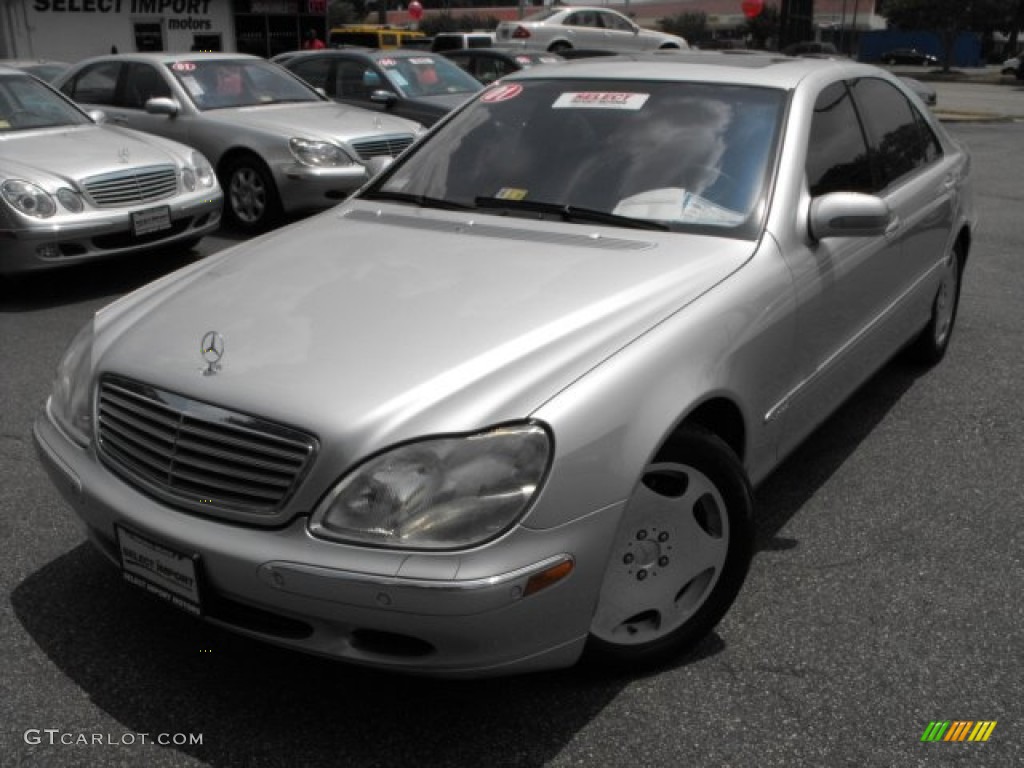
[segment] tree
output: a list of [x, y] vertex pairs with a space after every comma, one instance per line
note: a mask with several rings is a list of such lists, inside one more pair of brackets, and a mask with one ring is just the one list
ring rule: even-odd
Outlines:
[[762, 10], [756, 17], [746, 19], [746, 32], [750, 39], [750, 47], [757, 49], [777, 49], [780, 30], [780, 15], [778, 5], [765, 5]]
[[1005, 0], [903, 0], [886, 0], [879, 9], [879, 14], [885, 16], [890, 24], [905, 29], [915, 29], [931, 31], [939, 36], [943, 44], [943, 71], [950, 71], [955, 40], [962, 31], [983, 29], [989, 19], [1005, 10], [1007, 4]]
[[707, 13], [702, 12], [688, 12], [657, 20], [659, 27], [664, 32], [682, 37], [691, 43], [695, 43], [706, 38], [708, 33]]

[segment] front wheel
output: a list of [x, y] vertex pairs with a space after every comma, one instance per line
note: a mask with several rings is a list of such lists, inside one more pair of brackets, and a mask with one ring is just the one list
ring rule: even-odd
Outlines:
[[250, 155], [241, 155], [230, 161], [223, 171], [221, 182], [226, 198], [225, 212], [234, 224], [248, 233], [262, 232], [277, 223], [281, 215], [281, 208], [276, 185], [268, 168], [258, 157]]
[[548, 51], [552, 53], [560, 53], [571, 48], [571, 46], [569, 43], [562, 41], [556, 41], [549, 46]]
[[964, 259], [960, 248], [955, 248], [944, 263], [942, 278], [933, 302], [930, 320], [924, 329], [910, 347], [910, 353], [919, 362], [925, 365], [935, 365], [943, 359], [948, 348], [957, 315]]
[[736, 597], [747, 573], [753, 550], [753, 494], [743, 466], [724, 442], [708, 431], [694, 426], [683, 430], [644, 471], [625, 509], [606, 570], [590, 631], [587, 652], [605, 661], [636, 667], [662, 663], [697, 643], [718, 623]]

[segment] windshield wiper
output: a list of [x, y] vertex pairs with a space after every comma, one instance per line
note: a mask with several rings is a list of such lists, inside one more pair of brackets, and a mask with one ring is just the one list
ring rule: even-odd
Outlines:
[[437, 198], [424, 195], [395, 191], [376, 190], [364, 194], [361, 199], [368, 200], [382, 200], [409, 203], [420, 207], [450, 210], [472, 210], [473, 206], [441, 198]]
[[518, 200], [490, 197], [477, 197], [474, 202], [478, 208], [485, 209], [530, 212], [558, 215], [565, 222], [591, 222], [631, 228], [664, 231], [671, 230], [668, 225], [659, 222], [643, 219], [639, 219], [618, 215], [604, 211], [563, 204], [524, 200]]

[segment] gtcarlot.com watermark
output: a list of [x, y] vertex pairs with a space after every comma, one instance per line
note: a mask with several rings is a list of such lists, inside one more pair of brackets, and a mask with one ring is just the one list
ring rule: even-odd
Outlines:
[[149, 733], [127, 732], [118, 734], [93, 732], [71, 732], [47, 728], [49, 729], [27, 729], [22, 737], [27, 745], [76, 746], [127, 746], [147, 744], [155, 744], [163, 746], [194, 746], [203, 744], [203, 734], [167, 733], [153, 734]]

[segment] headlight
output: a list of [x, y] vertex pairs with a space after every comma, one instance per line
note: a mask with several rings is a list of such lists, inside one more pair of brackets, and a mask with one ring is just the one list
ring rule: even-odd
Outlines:
[[182, 180], [186, 190], [191, 192], [195, 190], [196, 182], [195, 174], [193, 172], [189, 167], [182, 170]]
[[315, 536], [349, 542], [399, 548], [438, 550], [462, 548], [482, 543], [506, 530], [525, 513], [547, 470], [552, 445], [545, 429], [534, 425], [514, 425], [468, 436], [427, 440], [398, 447], [368, 461], [340, 481], [316, 510], [309, 526]]
[[211, 188], [215, 185], [216, 178], [214, 170], [206, 158], [200, 152], [192, 152], [192, 161], [194, 173], [200, 187]]
[[19, 211], [27, 215], [39, 218], [48, 218], [56, 213], [56, 205], [53, 199], [45, 190], [34, 184], [18, 180], [8, 180], [0, 188], [4, 198]]
[[66, 187], [61, 187], [56, 194], [58, 200], [65, 209], [73, 213], [80, 213], [84, 207], [83, 201], [78, 193], [71, 189]]
[[348, 165], [353, 165], [354, 161], [346, 152], [336, 145], [326, 142], [305, 140], [300, 138], [292, 138], [289, 143], [290, 148], [293, 154], [301, 163], [312, 166], [324, 167]]
[[58, 367], [50, 399], [50, 413], [61, 428], [80, 445], [86, 445], [91, 441], [92, 427], [92, 411], [89, 395], [92, 364], [93, 335], [93, 320], [90, 320], [73, 339]]

